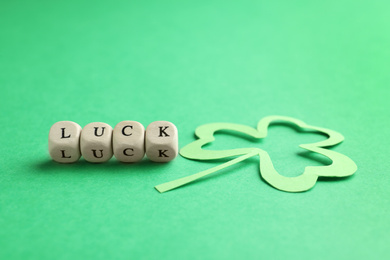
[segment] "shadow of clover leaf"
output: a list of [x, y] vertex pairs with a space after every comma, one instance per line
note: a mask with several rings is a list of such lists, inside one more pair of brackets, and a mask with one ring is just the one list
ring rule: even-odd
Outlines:
[[[341, 134], [335, 131], [328, 129], [309, 125], [300, 120], [294, 118], [281, 116], [269, 116], [262, 119], [258, 122], [257, 129], [244, 125], [228, 123], [213, 123], [200, 126], [196, 129], [195, 134], [199, 139], [187, 145], [181, 149], [180, 154], [187, 159], [202, 160], [212, 160], [239, 156], [239, 157], [207, 170], [179, 179], [159, 185], [155, 187], [160, 193], [165, 192], [187, 184], [205, 176], [254, 156], [259, 155], [260, 165], [260, 172], [263, 179], [276, 189], [289, 192], [302, 192], [311, 189], [315, 184], [319, 176], [326, 177], [342, 177], [349, 176], [355, 173], [357, 169], [356, 164], [349, 157], [326, 148], [333, 146], [342, 142], [344, 138]], [[229, 130], [241, 133], [258, 139], [265, 138], [267, 135], [269, 125], [275, 122], [281, 122], [295, 125], [301, 129], [313, 131], [328, 136], [327, 140], [309, 144], [301, 144], [299, 147], [315, 153], [321, 154], [329, 158], [333, 163], [325, 166], [307, 166], [301, 175], [294, 177], [287, 177], [279, 174], [275, 169], [268, 153], [262, 149], [256, 148], [244, 148], [225, 150], [208, 150], [202, 149], [203, 146], [215, 140], [214, 134], [218, 131], [225, 130]]]

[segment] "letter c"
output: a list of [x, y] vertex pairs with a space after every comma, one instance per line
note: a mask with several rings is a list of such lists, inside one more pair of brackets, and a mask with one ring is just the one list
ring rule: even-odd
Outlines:
[[134, 150], [133, 148], [127, 148], [123, 150], [123, 154], [126, 156], [134, 156], [134, 153], [133, 154], [129, 154], [128, 155], [127, 150], [130, 150], [134, 152]]
[[125, 129], [128, 128], [133, 129], [133, 126], [129, 125], [127, 125], [123, 127], [122, 130], [122, 134], [125, 136], [131, 136], [132, 134], [133, 133], [127, 134], [125, 133]]

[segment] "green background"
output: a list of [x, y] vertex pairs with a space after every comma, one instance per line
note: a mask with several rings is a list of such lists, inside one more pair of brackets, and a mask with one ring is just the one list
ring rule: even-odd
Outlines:
[[[2, 0], [0, 6], [0, 142], [0, 259], [322, 259], [384, 259], [389, 257], [390, 231], [389, 131], [390, 35], [389, 1], [331, 0], [327, 1], [21, 1]], [[253, 158], [200, 181], [160, 195], [153, 186], [219, 165], [222, 161], [196, 162], [180, 157], [168, 164], [151, 163], [147, 159], [137, 164], [121, 164], [114, 159], [104, 164], [90, 164], [83, 160], [71, 165], [62, 165], [52, 162], [47, 152], [47, 137], [51, 125], [57, 121], [70, 120], [83, 125], [100, 120], [113, 126], [122, 120], [137, 120], [145, 126], [156, 120], [172, 121], [178, 128], [180, 147], [193, 141], [195, 127], [206, 123], [221, 122], [239, 123], [255, 127], [260, 118], [275, 114], [295, 117], [309, 124], [337, 130], [346, 137], [345, 142], [333, 149], [351, 157], [359, 167], [354, 177], [339, 179], [320, 179], [311, 191], [296, 194], [278, 191], [263, 181], [259, 174], [258, 159]], [[269, 152], [277, 170], [287, 176], [298, 176], [307, 165], [327, 165], [327, 160], [299, 149], [296, 145], [324, 139], [314, 134], [301, 134], [287, 126], [272, 126], [266, 141], [255, 143], [247, 139], [220, 133], [209, 149], [261, 146]]]

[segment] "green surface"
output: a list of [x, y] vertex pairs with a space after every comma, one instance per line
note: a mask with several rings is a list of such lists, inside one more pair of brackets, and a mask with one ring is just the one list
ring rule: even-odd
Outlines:
[[[389, 259], [390, 229], [389, 131], [390, 35], [389, 1], [194, 1], [190, 2], [176, 1], [88, 1], [5, 1], [0, 2], [0, 117], [1, 121], [0, 192], [0, 259], [305, 259]], [[260, 179], [257, 159], [249, 159], [209, 178], [160, 195], [153, 186], [210, 168], [222, 162], [200, 162], [179, 158], [167, 165], [146, 161], [132, 165], [121, 164], [114, 159], [105, 164], [91, 165], [83, 160], [73, 165], [60, 165], [50, 161], [47, 149], [49, 127], [57, 121], [70, 120], [82, 125], [99, 120], [113, 126], [123, 120], [137, 120], [146, 126], [154, 120], [170, 120], [178, 126], [180, 147], [193, 141], [195, 127], [206, 123], [225, 122], [255, 126], [260, 118], [274, 114], [296, 117], [310, 124], [340, 131], [347, 139], [333, 150], [351, 157], [359, 167], [354, 176], [340, 180], [319, 180], [313, 190], [295, 194], [278, 191]], [[287, 176], [298, 176], [307, 165], [322, 165], [330, 162], [303, 152], [297, 145], [322, 140], [318, 135], [300, 134], [291, 128], [273, 126], [261, 147], [269, 153], [277, 170]], [[210, 149], [238, 148], [258, 145], [238, 136], [220, 134]]]

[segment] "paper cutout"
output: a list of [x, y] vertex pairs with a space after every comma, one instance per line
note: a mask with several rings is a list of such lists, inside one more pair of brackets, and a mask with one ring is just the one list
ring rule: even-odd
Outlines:
[[[257, 129], [244, 125], [228, 123], [213, 123], [200, 126], [196, 129], [195, 134], [199, 139], [187, 145], [181, 149], [180, 154], [185, 158], [197, 160], [211, 160], [231, 157], [234, 156], [240, 156], [230, 161], [210, 169], [176, 180], [155, 186], [156, 189], [161, 193], [174, 189], [194, 181], [205, 176], [254, 156], [259, 155], [260, 159], [260, 173], [264, 180], [277, 189], [289, 192], [302, 192], [311, 189], [315, 184], [319, 176], [328, 177], [342, 177], [349, 176], [355, 173], [357, 169], [356, 164], [348, 157], [340, 153], [324, 148], [333, 146], [342, 142], [345, 138], [339, 133], [329, 129], [308, 125], [300, 120], [289, 117], [279, 116], [269, 116], [259, 120]], [[259, 139], [267, 137], [268, 125], [277, 122], [282, 122], [292, 124], [297, 126], [301, 129], [306, 129], [329, 136], [326, 140], [310, 144], [302, 144], [298, 147], [326, 156], [332, 161], [332, 165], [322, 166], [307, 166], [302, 174], [296, 177], [286, 177], [279, 174], [274, 168], [270, 157], [266, 151], [258, 148], [245, 148], [226, 150], [206, 150], [202, 149], [203, 146], [215, 140], [214, 133], [223, 130], [230, 130], [242, 133]]]

